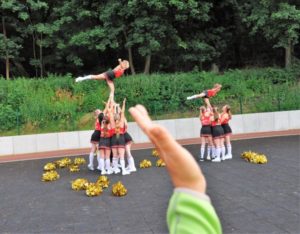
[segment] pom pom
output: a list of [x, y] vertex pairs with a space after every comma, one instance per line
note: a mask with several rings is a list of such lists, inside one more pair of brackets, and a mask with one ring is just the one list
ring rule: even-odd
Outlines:
[[156, 166], [159, 167], [165, 167], [166, 165], [165, 163], [162, 159], [158, 159], [156, 162]]
[[86, 160], [83, 158], [75, 158], [74, 160], [74, 164], [77, 165], [79, 165], [86, 164]]
[[112, 185], [112, 194], [115, 196], [125, 196], [127, 194], [127, 190], [123, 184], [122, 185], [121, 181], [117, 182], [116, 184]]
[[152, 166], [152, 165], [151, 161], [145, 159], [141, 162], [140, 163], [140, 168], [148, 168]]
[[83, 178], [79, 178], [71, 182], [71, 186], [73, 190], [77, 191], [81, 190], [85, 190], [89, 184], [88, 180]]
[[95, 183], [89, 183], [86, 188], [86, 195], [89, 196], [96, 196], [100, 195], [103, 191], [101, 186], [99, 184]]
[[44, 170], [47, 171], [51, 171], [56, 169], [56, 167], [55, 163], [48, 163], [44, 165]]
[[268, 162], [267, 157], [263, 154], [259, 154], [255, 152], [250, 151], [246, 151], [242, 153], [241, 156], [243, 158], [247, 161], [251, 163], [260, 164], [264, 164]]
[[79, 172], [80, 170], [79, 165], [71, 164], [69, 167], [69, 171], [72, 172]]
[[152, 152], [152, 156], [157, 157], [159, 157], [159, 154], [157, 150], [155, 148]]
[[68, 166], [72, 163], [70, 158], [64, 158], [60, 160], [58, 160], [54, 163], [56, 164], [58, 168], [64, 168]]
[[107, 176], [99, 176], [98, 180], [95, 182], [98, 184], [103, 188], [108, 188], [110, 182]]
[[55, 171], [48, 171], [44, 173], [43, 173], [42, 177], [42, 181], [46, 182], [53, 181], [54, 181], [60, 178], [59, 174]]

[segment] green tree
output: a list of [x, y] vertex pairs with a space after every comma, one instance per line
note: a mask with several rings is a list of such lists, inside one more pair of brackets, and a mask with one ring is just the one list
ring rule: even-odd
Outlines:
[[293, 46], [298, 43], [299, 38], [300, 20], [300, 10], [296, 9], [296, 6], [288, 3], [288, 1], [260, 0], [252, 1], [247, 10], [251, 12], [245, 20], [251, 28], [251, 33], [255, 34], [261, 30], [268, 41], [274, 41], [273, 48], [279, 47], [285, 49], [285, 67], [289, 67], [292, 62], [292, 56]]

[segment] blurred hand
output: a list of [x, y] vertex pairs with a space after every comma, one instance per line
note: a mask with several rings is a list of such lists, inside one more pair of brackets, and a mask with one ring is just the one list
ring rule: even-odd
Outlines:
[[205, 193], [206, 187], [206, 182], [204, 177], [198, 165], [191, 154], [185, 149], [175, 141], [175, 140], [165, 128], [157, 124], [153, 123], [146, 110], [144, 106], [138, 105], [130, 108], [129, 111], [132, 116], [135, 120], [139, 126], [149, 138], [155, 146], [159, 153], [159, 157], [164, 160], [169, 173], [173, 183], [175, 187], [183, 187], [188, 188], [194, 190], [198, 192]]

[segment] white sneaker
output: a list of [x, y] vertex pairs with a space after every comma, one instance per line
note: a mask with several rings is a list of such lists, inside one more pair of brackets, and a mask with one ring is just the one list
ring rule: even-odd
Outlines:
[[221, 161], [220, 157], [217, 157], [211, 160], [213, 162], [221, 162]]
[[79, 77], [75, 79], [75, 82], [79, 82], [83, 81], [83, 77]]
[[102, 170], [101, 173], [101, 175], [106, 175], [107, 173], [107, 171], [106, 170]]
[[204, 161], [204, 158], [200, 157], [199, 156], [199, 161], [202, 162]]
[[130, 173], [130, 171], [124, 170], [122, 170], [122, 175], [129, 175]]
[[108, 175], [113, 174], [113, 170], [109, 169], [107, 170], [106, 171], [106, 172]]
[[127, 167], [126, 170], [130, 172], [136, 172], [137, 170], [135, 166], [131, 167]]
[[93, 165], [88, 164], [90, 165], [87, 166], [89, 170], [94, 171], [94, 169]]
[[207, 155], [206, 159], [208, 160], [212, 160], [211, 159], [210, 155]]
[[101, 171], [101, 169], [100, 164], [97, 168], [97, 170]]
[[121, 170], [117, 167], [115, 168], [113, 168], [114, 175], [115, 174], [117, 174], [121, 172]]
[[230, 159], [232, 159], [232, 154], [229, 154], [225, 155], [225, 160]]

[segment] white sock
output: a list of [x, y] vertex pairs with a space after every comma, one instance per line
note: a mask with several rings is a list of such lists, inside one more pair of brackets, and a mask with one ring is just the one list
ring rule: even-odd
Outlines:
[[216, 157], [219, 158], [220, 158], [221, 154], [221, 148], [217, 147], [216, 150]]
[[216, 154], [216, 150], [215, 146], [212, 146], [212, 156], [215, 157], [217, 153]]
[[97, 151], [97, 156], [98, 168], [101, 168], [101, 158], [100, 151]]
[[204, 158], [205, 148], [205, 146], [201, 146], [201, 153], [200, 158]]
[[101, 171], [104, 171], [105, 169], [104, 170], [105, 166], [104, 158], [100, 158], [100, 165]]
[[90, 152], [89, 157], [89, 165], [93, 166], [94, 154], [93, 152]]
[[128, 159], [129, 168], [134, 169], [135, 168], [135, 164], [134, 159], [131, 155], [131, 157], [128, 157], [127, 161]]
[[231, 144], [227, 144], [227, 153], [228, 155], [232, 155], [232, 148]]
[[110, 159], [105, 159], [105, 169], [107, 170], [111, 170], [110, 161]]
[[112, 159], [113, 164], [113, 168], [116, 169], [118, 168], [118, 157], [113, 157], [113, 161]]
[[120, 163], [121, 165], [122, 171], [125, 170], [125, 160], [124, 159], [120, 159]]
[[221, 151], [222, 159], [224, 159], [225, 155], [225, 146], [222, 146]]
[[195, 95], [187, 97], [187, 100], [189, 100], [197, 98], [197, 95]]
[[212, 147], [210, 146], [208, 146], [207, 149], [207, 156], [210, 156], [211, 154]]
[[89, 75], [82, 77], [82, 80], [87, 80], [92, 79], [92, 75]]

